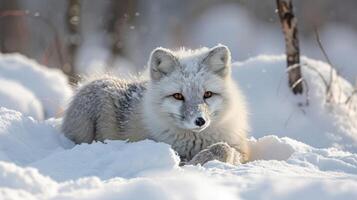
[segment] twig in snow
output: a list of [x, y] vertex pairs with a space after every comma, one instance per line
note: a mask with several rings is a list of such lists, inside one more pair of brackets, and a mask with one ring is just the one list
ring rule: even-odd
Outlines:
[[326, 93], [328, 103], [331, 99], [333, 99], [332, 85], [334, 81], [333, 70], [333, 65], [330, 60], [328, 55], [327, 54], [325, 49], [322, 44], [318, 30], [316, 26], [314, 26], [314, 31], [316, 39], [316, 40], [321, 51], [322, 52], [325, 59], [330, 66], [330, 76], [329, 83], [326, 88]]
[[357, 95], [357, 88], [353, 90], [350, 96], [346, 99], [345, 104], [349, 104], [354, 95]]

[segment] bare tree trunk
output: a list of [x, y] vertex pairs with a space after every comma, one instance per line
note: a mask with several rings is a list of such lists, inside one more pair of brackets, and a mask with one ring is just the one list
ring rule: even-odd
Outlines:
[[285, 39], [286, 49], [287, 62], [289, 81], [289, 85], [292, 90], [294, 94], [303, 94], [303, 86], [300, 63], [300, 55], [298, 35], [297, 22], [293, 12], [293, 6], [291, 0], [276, 0], [277, 4], [278, 12], [284, 35]]
[[126, 53], [124, 51], [125, 49], [123, 39], [125, 39], [123, 33], [128, 30], [129, 23], [133, 23], [133, 16], [135, 16], [135, 13], [137, 2], [136, 0], [111, 0], [109, 5], [107, 23], [106, 29], [110, 39], [110, 44], [112, 55], [111, 59], [109, 62], [109, 66], [111, 66], [117, 56], [122, 56]]
[[9, 13], [13, 12], [14, 13], [20, 9], [20, 3], [16, 0], [0, 1], [0, 52], [4, 53], [19, 52], [25, 54], [28, 46], [29, 34], [26, 24], [24, 20], [21, 16], [17, 17], [5, 17], [4, 13]]
[[123, 27], [124, 29], [125, 22], [127, 19], [128, 14], [126, 14], [128, 6], [128, 3], [124, 1], [120, 0], [111, 0], [110, 4], [109, 5], [108, 16], [107, 31], [110, 36], [111, 50], [113, 56], [120, 55], [122, 54], [122, 50], [123, 44], [121, 40], [121, 35]]
[[67, 61], [63, 67], [63, 71], [67, 74], [71, 83], [75, 83], [79, 80], [75, 73], [75, 59], [77, 51], [80, 41], [80, 32], [79, 34], [80, 26], [79, 28], [80, 22], [80, 11], [81, 9], [80, 0], [68, 0], [67, 15], [67, 21], [66, 19], [67, 26], [69, 33], [67, 49]]

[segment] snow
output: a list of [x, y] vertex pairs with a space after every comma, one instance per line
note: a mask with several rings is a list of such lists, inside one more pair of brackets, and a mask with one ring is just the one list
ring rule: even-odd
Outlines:
[[[284, 56], [259, 56], [234, 65], [234, 76], [245, 93], [251, 110], [251, 117], [252, 135], [258, 138], [268, 134], [273, 134], [279, 136], [287, 136], [298, 140], [315, 147], [324, 148], [333, 146], [342, 149], [357, 152], [357, 97], [354, 95], [349, 103], [345, 103], [347, 99], [353, 93], [353, 88], [347, 81], [337, 75], [333, 69], [333, 84], [331, 88], [332, 98], [327, 98], [326, 91], [326, 87], [320, 76], [323, 76], [327, 83], [329, 83], [331, 68], [326, 64], [322, 62], [306, 58], [302, 58], [302, 70], [303, 76], [308, 87], [305, 87], [307, 94], [297, 97], [291, 93], [288, 87], [287, 81], [285, 58]], [[331, 103], [326, 102], [330, 99]]]
[[[66, 76], [62, 72], [57, 69], [50, 69], [44, 66], [42, 66], [33, 60], [27, 58], [19, 54], [0, 54], [0, 79], [5, 79], [17, 82], [22, 88], [13, 92], [13, 93], [20, 92], [24, 92], [24, 88], [31, 92], [41, 103], [44, 110], [44, 116], [47, 118], [57, 116], [62, 112], [68, 100], [72, 95], [72, 90], [68, 83]], [[5, 86], [1, 86], [2, 91], [16, 89], [8, 87], [4, 90]], [[30, 100], [29, 97], [24, 97], [23, 105]], [[18, 110], [29, 114], [26, 110]], [[14, 97], [9, 96], [8, 99], [13, 99]], [[18, 106], [15, 108], [19, 109], [22, 108]], [[17, 90], [20, 86], [16, 86]], [[20, 100], [18, 97], [16, 100]]]
[[[352, 98], [348, 104], [344, 103], [354, 89], [349, 83], [335, 74], [332, 90], [333, 96], [326, 99], [326, 88], [319, 75], [329, 81], [330, 68], [327, 64], [306, 58], [302, 59], [303, 65], [302, 72], [309, 89], [307, 94], [298, 97], [291, 94], [287, 85], [285, 62], [284, 56], [259, 56], [233, 65], [233, 75], [246, 95], [251, 109], [252, 133], [249, 142], [252, 149], [252, 162], [236, 166], [214, 161], [209, 162], [203, 166], [179, 166], [179, 158], [169, 145], [148, 140], [132, 143], [124, 141], [109, 141], [90, 144], [75, 145], [63, 136], [59, 129], [62, 120], [51, 118], [41, 122], [29, 116], [30, 114], [0, 107], [0, 199], [220, 199], [355, 199], [357, 195], [357, 138], [356, 112], [357, 98]], [[18, 74], [4, 73], [5, 68], [0, 67], [1, 80], [9, 84], [22, 85], [22, 89], [33, 93], [34, 98], [40, 99], [35, 86], [29, 87], [28, 76], [22, 77]], [[41, 74], [35, 79], [42, 88], [53, 84], [45, 78], [47, 73], [46, 69], [41, 69]], [[32, 63], [21, 56], [20, 62], [13, 61], [12, 66], [25, 69]], [[42, 95], [54, 94], [52, 89], [42, 89]], [[12, 95], [0, 98], [1, 102]]]
[[[14, 81], [5, 79], [0, 79], [0, 105], [11, 109], [20, 111], [24, 114], [30, 116], [31, 116], [38, 120], [43, 120], [44, 118], [44, 111], [41, 103], [33, 93], [24, 87], [20, 84]], [[15, 91], [17, 92], [12, 92]]]

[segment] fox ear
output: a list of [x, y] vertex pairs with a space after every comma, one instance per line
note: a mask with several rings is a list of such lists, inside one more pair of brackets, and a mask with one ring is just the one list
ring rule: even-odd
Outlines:
[[178, 60], [177, 59], [172, 53], [170, 50], [162, 48], [157, 48], [152, 51], [149, 62], [151, 78], [154, 80], [160, 80], [162, 77], [167, 75], [173, 71], [178, 64]]
[[230, 74], [231, 56], [230, 50], [229, 50], [227, 46], [222, 45], [218, 45], [215, 47], [211, 48], [208, 54], [203, 60], [203, 64], [204, 64], [208, 67], [214, 72], [218, 75], [222, 77], [225, 77]]

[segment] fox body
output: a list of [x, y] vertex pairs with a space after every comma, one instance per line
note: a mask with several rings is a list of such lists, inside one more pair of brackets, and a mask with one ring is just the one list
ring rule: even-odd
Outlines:
[[[170, 144], [175, 151], [185, 160], [189, 161], [202, 151], [217, 143], [224, 144], [240, 154], [239, 161], [244, 163], [249, 157], [249, 151], [247, 146], [246, 135], [248, 130], [247, 111], [244, 98], [231, 77], [231, 58], [229, 49], [225, 46], [219, 45], [210, 49], [206, 48], [195, 50], [185, 50], [173, 51], [162, 48], [155, 49], [151, 54], [149, 61], [150, 80], [134, 80], [130, 81], [109, 77], [96, 80], [84, 85], [76, 94], [66, 112], [63, 120], [62, 129], [65, 135], [76, 143], [90, 143], [95, 140], [102, 141], [106, 139], [135, 141], [145, 139], [149, 139]], [[211, 148], [215, 149], [227, 149], [225, 148]]]

